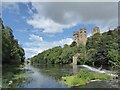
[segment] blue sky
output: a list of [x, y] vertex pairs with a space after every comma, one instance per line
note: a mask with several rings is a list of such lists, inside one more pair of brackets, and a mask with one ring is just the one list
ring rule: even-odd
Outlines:
[[71, 44], [72, 40], [73, 31], [78, 31], [79, 29], [84, 27], [88, 29], [87, 30], [88, 36], [90, 36], [92, 32], [92, 28], [95, 26], [99, 26], [102, 33], [108, 30], [108, 28], [113, 28], [117, 26], [117, 8], [116, 4], [118, 3], [84, 3], [36, 3], [28, 2], [20, 3], [10, 2], [8, 3], [2, 3], [2, 19], [5, 26], [10, 26], [16, 39], [18, 39], [19, 42], [25, 50], [26, 54], [26, 58], [31, 57], [47, 49], [57, 46], [62, 46], [65, 44]]

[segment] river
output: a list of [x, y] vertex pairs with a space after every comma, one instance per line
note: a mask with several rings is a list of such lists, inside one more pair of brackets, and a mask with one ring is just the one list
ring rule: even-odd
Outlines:
[[[28, 74], [30, 74], [30, 77], [28, 78], [27, 79], [28, 82], [22, 85], [21, 88], [70, 88], [69, 86], [65, 85], [61, 78], [63, 76], [77, 74], [77, 73], [80, 68], [84, 68], [78, 65], [72, 65], [74, 66], [70, 65], [34, 65], [36, 66], [27, 65], [25, 66], [26, 72]], [[79, 86], [79, 88], [120, 88], [119, 84], [119, 80], [113, 80], [111, 81], [98, 81], [89, 83], [83, 86]]]

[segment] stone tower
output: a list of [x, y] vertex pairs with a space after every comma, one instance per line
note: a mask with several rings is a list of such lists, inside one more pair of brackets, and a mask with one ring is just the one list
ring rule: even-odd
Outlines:
[[75, 32], [73, 32], [73, 39], [77, 44], [78, 47], [79, 43], [79, 32], [77, 31]]
[[73, 33], [73, 39], [77, 44], [77, 46], [82, 45], [86, 45], [87, 39], [87, 33], [86, 28], [81, 28], [80, 31], [77, 31]]
[[97, 33], [100, 33], [100, 31], [99, 27], [95, 26], [93, 29], [93, 34], [92, 32], [93, 35]]
[[81, 28], [79, 32], [79, 44], [86, 45], [87, 39], [87, 33], [86, 28]]

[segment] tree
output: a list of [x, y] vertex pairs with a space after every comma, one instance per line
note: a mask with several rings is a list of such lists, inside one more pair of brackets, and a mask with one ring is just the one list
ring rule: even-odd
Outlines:
[[108, 51], [107, 55], [109, 58], [109, 62], [110, 66], [119, 66], [120, 64], [120, 58], [118, 50], [112, 49]]
[[5, 64], [11, 64], [9, 63], [16, 64], [20, 64], [22, 62], [23, 64], [25, 57], [24, 49], [21, 47], [20, 46], [18, 43], [19, 42], [15, 39], [14, 38], [13, 32], [11, 28], [7, 26], [8, 27], [4, 27], [4, 25], [1, 30], [2, 32], [2, 63]]
[[59, 48], [57, 47], [50, 49], [47, 50], [41, 53], [40, 53], [34, 57], [31, 58], [33, 62], [35, 62], [37, 63], [38, 61], [42, 63], [44, 62], [44, 58], [43, 58], [44, 56], [46, 61], [47, 59], [47, 62], [57, 64], [57, 63], [59, 64], [63, 63], [61, 64], [67, 64], [72, 63], [72, 57], [77, 53], [81, 54], [80, 55], [78, 58], [78, 63], [81, 64], [94, 65], [92, 66], [96, 65], [99, 66], [103, 65], [112, 66], [116, 65], [119, 66], [120, 64], [120, 58], [119, 54], [120, 50], [119, 51], [120, 38], [118, 34], [118, 33], [120, 30], [118, 27], [117, 29], [115, 29], [111, 31], [105, 32], [101, 34], [98, 33], [90, 37], [89, 36], [86, 44], [86, 46], [81, 45], [79, 46], [76, 45], [76, 42], [72, 42], [72, 44], [71, 45], [67, 45], [65, 44], [63, 48]]

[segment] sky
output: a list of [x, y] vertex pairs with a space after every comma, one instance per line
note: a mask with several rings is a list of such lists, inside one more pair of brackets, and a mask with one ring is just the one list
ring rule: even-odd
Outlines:
[[62, 46], [63, 48], [64, 44], [66, 44], [70, 45], [73, 41], [73, 32], [75, 31], [79, 31], [81, 27], [82, 28], [87, 28], [88, 37], [89, 35], [90, 37], [92, 33], [92, 29], [95, 25], [99, 27], [101, 32], [106, 32], [109, 28], [112, 29], [116, 27], [117, 27], [118, 19], [118, 3], [116, 2], [4, 2], [0, 3], [0, 14], [2, 18], [4, 26], [10, 26], [16, 39], [18, 39], [19, 43], [24, 49], [26, 54], [26, 58], [29, 58], [34, 56], [43, 51], [56, 46]]

